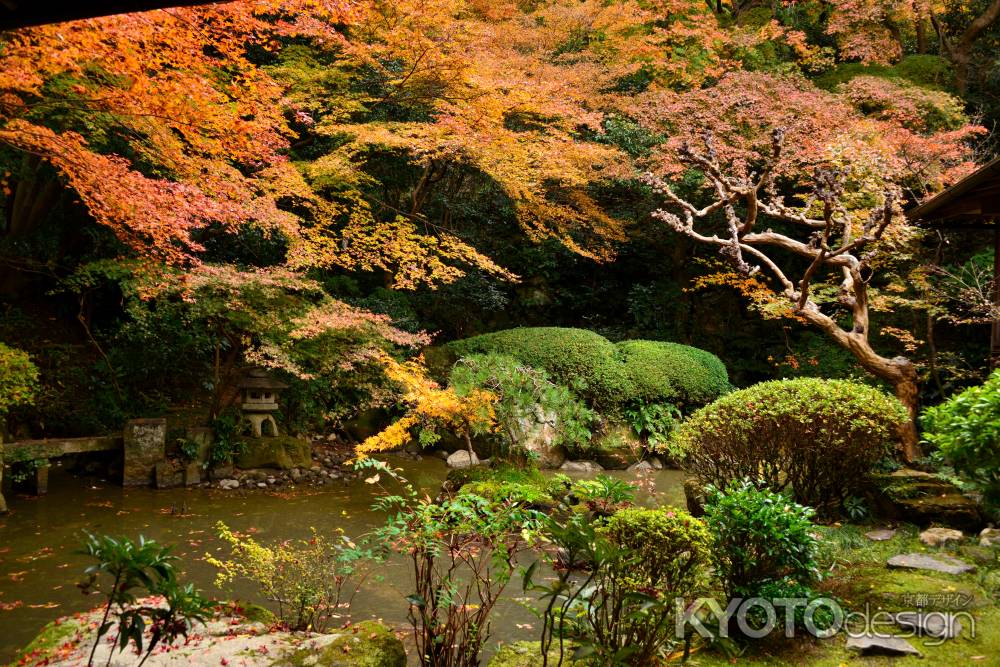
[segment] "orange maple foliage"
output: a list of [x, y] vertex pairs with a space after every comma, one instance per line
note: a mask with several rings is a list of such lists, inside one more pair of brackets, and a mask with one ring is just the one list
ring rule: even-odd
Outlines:
[[368, 438], [356, 447], [355, 452], [360, 459], [374, 453], [402, 448], [412, 437], [412, 429], [419, 426], [431, 430], [442, 428], [462, 437], [468, 445], [473, 434], [492, 431], [497, 428], [494, 406], [497, 397], [489, 391], [475, 389], [460, 397], [452, 388], [442, 388], [428, 376], [421, 359], [399, 362], [387, 356], [382, 358], [387, 376], [403, 388], [403, 400], [409, 407], [406, 414], [381, 432]]

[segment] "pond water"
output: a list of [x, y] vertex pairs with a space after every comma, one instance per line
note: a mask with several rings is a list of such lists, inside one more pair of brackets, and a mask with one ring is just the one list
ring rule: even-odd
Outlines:
[[[339, 528], [352, 538], [370, 531], [382, 521], [382, 515], [369, 509], [378, 489], [359, 480], [317, 491], [272, 492], [177, 489], [172, 490], [124, 489], [115, 484], [70, 476], [54, 466], [51, 471], [49, 495], [40, 498], [8, 497], [11, 513], [0, 518], [0, 666], [11, 660], [15, 652], [33, 638], [42, 626], [59, 616], [94, 607], [99, 600], [82, 595], [76, 586], [87, 560], [76, 553], [82, 531], [136, 537], [140, 534], [174, 546], [185, 581], [192, 581], [211, 596], [246, 599], [257, 602], [252, 587], [240, 586], [224, 591], [214, 587], [215, 568], [204, 561], [206, 553], [227, 554], [213, 527], [219, 520], [240, 531], [254, 531], [256, 540], [265, 542], [308, 536], [311, 527], [328, 534]], [[393, 625], [406, 623], [406, 595], [410, 594], [408, 563], [399, 558], [379, 568], [380, 581], [368, 581], [353, 603], [353, 619], [380, 618]], [[517, 575], [494, 613], [492, 642], [535, 638], [535, 617], [524, 606]], [[420, 461], [392, 457], [390, 462], [418, 487], [434, 495], [449, 470], [437, 457], [425, 457]], [[642, 492], [636, 500], [645, 505], [683, 505], [682, 472], [667, 470], [653, 473], [654, 489]], [[608, 474], [633, 481], [634, 474], [623, 471]]]

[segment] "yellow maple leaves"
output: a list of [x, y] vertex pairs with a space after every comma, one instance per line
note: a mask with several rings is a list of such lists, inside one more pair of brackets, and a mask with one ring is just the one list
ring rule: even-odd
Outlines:
[[497, 397], [491, 392], [475, 389], [464, 395], [458, 395], [452, 388], [442, 388], [429, 377], [421, 359], [399, 362], [387, 356], [382, 359], [385, 366], [386, 375], [403, 387], [403, 401], [408, 407], [407, 414], [376, 435], [370, 437], [356, 447], [355, 452], [359, 459], [376, 452], [390, 451], [402, 447], [412, 438], [412, 429], [419, 426], [430, 430], [445, 429], [469, 443], [473, 434], [496, 430], [496, 416], [494, 406]]

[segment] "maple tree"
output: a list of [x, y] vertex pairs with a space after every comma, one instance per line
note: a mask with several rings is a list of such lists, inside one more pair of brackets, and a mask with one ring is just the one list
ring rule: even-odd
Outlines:
[[[888, 188], [881, 203], [867, 211], [850, 210], [845, 198], [846, 169], [817, 169], [811, 194], [799, 206], [789, 205], [775, 187], [785, 142], [784, 132], [776, 129], [772, 136], [772, 150], [758, 170], [734, 175], [725, 172], [711, 134], [705, 134], [704, 150], [686, 146], [680, 152], [680, 160], [703, 173], [714, 194], [710, 204], [698, 207], [675, 193], [668, 183], [650, 174], [646, 180], [670, 203], [670, 210], [658, 210], [652, 214], [678, 232], [698, 242], [713, 246], [731, 263], [738, 277], [734, 283], [752, 296], [758, 308], [773, 315], [797, 318], [819, 329], [854, 356], [860, 365], [873, 375], [891, 384], [911, 417], [900, 433], [907, 461], [921, 457], [916, 422], [918, 403], [917, 369], [911, 360], [904, 357], [887, 358], [878, 354], [869, 342], [872, 331], [869, 288], [877, 252], [904, 241], [908, 232], [898, 213], [898, 193]], [[851, 324], [843, 326], [835, 314], [824, 310], [824, 301], [816, 297], [817, 285], [826, 271], [840, 275], [834, 305], [846, 308]], [[774, 252], [783, 251], [807, 260], [796, 280]], [[723, 235], [710, 230], [706, 222], [716, 215], [722, 216]], [[769, 221], [785, 223], [791, 233], [760, 228]], [[798, 230], [805, 239], [795, 237]]]
[[382, 357], [387, 376], [403, 388], [402, 400], [407, 406], [406, 414], [382, 431], [368, 438], [354, 449], [358, 458], [364, 458], [373, 453], [398, 449], [405, 445], [411, 438], [413, 429], [419, 429], [418, 437], [422, 444], [429, 445], [441, 438], [438, 429], [443, 429], [461, 438], [464, 442], [470, 455], [474, 455], [471, 439], [473, 435], [485, 434], [497, 429], [496, 417], [494, 405], [498, 397], [490, 391], [474, 388], [460, 395], [451, 387], [442, 388], [429, 377], [420, 359], [399, 362], [389, 357]]
[[107, 226], [132, 252], [173, 264], [197, 264], [209, 239], [248, 228], [284, 238], [288, 246], [286, 262], [291, 268], [337, 267], [398, 271], [401, 286], [453, 279], [462, 272], [454, 264], [472, 264], [502, 275], [504, 271], [454, 236], [429, 234], [401, 220], [379, 227], [366, 214], [368, 205], [355, 195], [331, 201], [317, 195], [287, 155], [295, 134], [290, 120], [309, 116], [288, 103], [285, 87], [251, 53], [278, 53], [288, 42], [301, 39], [328, 51], [346, 45], [343, 31], [369, 11], [368, 3], [343, 1], [269, 0], [157, 11], [30, 28], [6, 35], [2, 44], [4, 56], [0, 70], [0, 142], [22, 158], [3, 178], [8, 203], [4, 235], [14, 238], [31, 232], [54, 207], [65, 182], [97, 223]]
[[956, 90], [961, 94], [966, 92], [976, 43], [1000, 18], [1000, 0], [985, 0], [981, 2], [961, 2], [953, 0], [839, 0], [830, 3], [832, 9], [826, 30], [838, 39], [840, 49], [845, 56], [866, 62], [885, 63], [898, 60], [903, 53], [905, 37], [909, 32], [916, 37], [918, 49], [922, 54], [928, 50], [928, 23], [935, 34], [940, 54], [951, 62], [954, 68], [954, 82]]

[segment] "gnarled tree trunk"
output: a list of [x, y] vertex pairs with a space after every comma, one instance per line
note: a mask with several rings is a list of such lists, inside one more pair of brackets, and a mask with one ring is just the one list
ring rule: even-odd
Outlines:
[[[742, 273], [752, 276], [764, 269], [781, 286], [773, 290], [773, 301], [787, 305], [790, 314], [818, 328], [849, 352], [866, 371], [890, 384], [909, 416], [899, 433], [904, 458], [909, 462], [921, 457], [916, 422], [919, 396], [916, 369], [911, 361], [903, 357], [888, 358], [877, 354], [869, 342], [870, 327], [868, 283], [872, 269], [870, 247], [879, 241], [895, 217], [895, 193], [887, 192], [884, 204], [874, 210], [863, 225], [855, 223], [841, 201], [846, 175], [841, 171], [819, 170], [811, 199], [802, 208], [789, 207], [777, 192], [773, 173], [782, 153], [784, 134], [779, 130], [774, 133], [773, 150], [760, 175], [726, 176], [715, 151], [711, 135], [705, 135], [706, 152], [702, 153], [685, 146], [681, 158], [704, 174], [715, 190], [716, 201], [700, 209], [677, 195], [665, 182], [648, 173], [645, 180], [678, 209], [681, 215], [660, 209], [652, 214], [676, 231], [702, 243], [715, 247]], [[837, 303], [851, 315], [851, 327], [844, 327], [811, 296], [812, 281], [823, 271], [841, 275]], [[792, 280], [771, 254], [775, 249], [810, 261], [797, 280]], [[805, 236], [804, 240], [768, 229], [757, 232], [760, 215], [782, 221]], [[695, 224], [714, 216], [722, 216], [726, 224], [727, 236], [698, 231]], [[822, 204], [822, 215], [814, 214], [813, 204]], [[737, 212], [736, 203], [746, 208], [742, 215]]]

